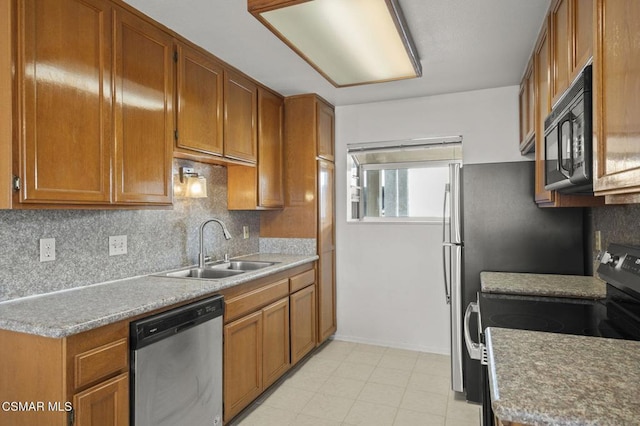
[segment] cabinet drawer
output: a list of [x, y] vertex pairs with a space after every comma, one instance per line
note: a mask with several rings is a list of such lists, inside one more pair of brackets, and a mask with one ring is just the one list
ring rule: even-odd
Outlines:
[[293, 293], [305, 287], [314, 283], [315, 281], [315, 269], [310, 270], [294, 276], [290, 278], [290, 292]]
[[127, 339], [124, 338], [113, 342], [87, 351], [74, 356], [74, 370], [75, 374], [74, 385], [76, 389], [98, 381], [120, 371], [124, 371], [128, 368], [127, 343]]
[[231, 299], [226, 300], [225, 307], [225, 323], [257, 310], [281, 298], [288, 296], [289, 292], [289, 279], [284, 279], [279, 281], [240, 295]]

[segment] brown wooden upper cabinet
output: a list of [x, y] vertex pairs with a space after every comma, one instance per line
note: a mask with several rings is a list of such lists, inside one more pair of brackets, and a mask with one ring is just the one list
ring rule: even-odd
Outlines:
[[176, 43], [177, 69], [177, 83], [176, 104], [177, 114], [176, 151], [192, 152], [222, 156], [223, 152], [223, 68], [221, 64], [214, 60], [212, 56], [199, 51], [182, 43]]
[[593, 0], [555, 0], [552, 5], [550, 13], [552, 62], [552, 104], [556, 103], [591, 57], [592, 53], [593, 15]]
[[279, 95], [260, 87], [258, 91], [258, 161], [256, 167], [228, 164], [228, 210], [258, 210], [283, 208], [284, 204], [283, 163], [283, 135], [284, 99]]
[[171, 159], [173, 124], [173, 84], [172, 41], [166, 34], [132, 14], [106, 1], [96, 0], [61, 0], [54, 2], [21, 0], [16, 3], [17, 20], [15, 89], [18, 94], [15, 114], [20, 125], [16, 127], [17, 150], [13, 152], [15, 168], [13, 173], [21, 179], [21, 189], [14, 194], [14, 207], [19, 207], [20, 203], [61, 204], [171, 204]]
[[640, 87], [640, 46], [638, 39], [640, 32], [640, 3], [636, 0], [625, 0], [613, 1], [597, 0], [597, 22], [594, 55], [594, 148], [595, 174], [594, 190], [597, 195], [606, 195], [606, 203], [617, 203], [640, 202], [640, 99], [637, 92]]
[[110, 161], [112, 150], [112, 101], [111, 97], [112, 9], [109, 2], [100, 0], [76, 1], [69, 0], [49, 1], [24, 0], [17, 3], [17, 59], [15, 75], [19, 117], [18, 134], [19, 148], [16, 154], [18, 167], [13, 173], [21, 178], [21, 190], [16, 201], [27, 203], [109, 203], [111, 194]]
[[257, 162], [257, 85], [251, 80], [237, 72], [225, 70], [224, 75], [224, 156], [230, 158], [253, 163]]
[[535, 88], [533, 70], [533, 58], [531, 58], [528, 64], [520, 86], [519, 99], [520, 140], [520, 150], [523, 155], [535, 150], [535, 100]]
[[330, 105], [320, 99], [316, 99], [316, 117], [317, 125], [316, 129], [317, 133], [316, 137], [317, 151], [317, 155], [321, 158], [331, 161], [334, 161], [334, 129], [335, 115], [333, 106]]
[[537, 204], [553, 203], [555, 198], [555, 192], [545, 190], [544, 150], [544, 121], [550, 111], [550, 51], [549, 32], [547, 22], [550, 20], [546, 19], [540, 34], [534, 52], [534, 63], [535, 95], [536, 102], [535, 119], [535, 200]]
[[115, 201], [119, 203], [149, 203], [170, 204], [172, 200], [172, 165], [174, 122], [173, 97], [174, 82], [173, 77], [173, 38], [158, 28], [123, 10], [118, 10], [116, 15], [115, 96], [114, 100], [115, 110]]

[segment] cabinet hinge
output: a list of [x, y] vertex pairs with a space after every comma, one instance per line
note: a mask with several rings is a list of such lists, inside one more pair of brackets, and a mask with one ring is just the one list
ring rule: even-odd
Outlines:
[[174, 51], [174, 57], [173, 55], [174, 62], [176, 62], [177, 64], [178, 60], [178, 52], [176, 51]]
[[13, 191], [19, 191], [20, 189], [21, 184], [20, 179], [18, 176], [13, 175], [12, 183], [12, 187]]
[[75, 421], [75, 410], [72, 408], [68, 413], [68, 426], [73, 426]]
[[174, 137], [177, 142], [179, 136], [178, 131], [179, 130], [175, 130], [174, 133]]

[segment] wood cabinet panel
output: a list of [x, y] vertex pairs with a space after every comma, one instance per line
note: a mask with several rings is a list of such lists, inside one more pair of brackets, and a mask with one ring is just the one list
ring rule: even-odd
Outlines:
[[268, 285], [261, 287], [228, 300], [225, 303], [225, 312], [224, 314], [225, 322], [231, 321], [257, 309], [259, 309], [289, 294], [289, 283], [288, 279], [283, 279]]
[[257, 112], [257, 86], [249, 79], [236, 72], [225, 70], [224, 77], [224, 155], [231, 158], [255, 163], [257, 159], [257, 134], [256, 130]]
[[310, 285], [290, 295], [291, 348], [291, 364], [295, 364], [300, 360], [316, 346], [317, 321], [316, 316], [316, 292], [315, 285]]
[[283, 132], [284, 102], [283, 98], [263, 88], [258, 88], [258, 161], [255, 167], [236, 165], [228, 165], [228, 210], [257, 210], [281, 208], [284, 206], [283, 159]]
[[14, 7], [14, 2], [10, 0], [0, 0], [0, 105], [5, 105], [0, 111], [0, 209], [8, 209], [12, 207], [13, 197], [12, 191], [13, 169], [12, 149], [13, 129], [13, 110], [7, 106], [13, 105], [14, 88], [13, 83], [13, 46], [15, 38], [15, 29], [12, 24], [12, 19]]
[[337, 330], [336, 305], [335, 268], [335, 250], [319, 253], [318, 268], [318, 293], [317, 297], [318, 301], [318, 343], [322, 343]]
[[123, 374], [91, 388], [74, 396], [73, 401], [73, 405], [75, 410], [76, 426], [125, 426], [129, 424], [129, 377], [127, 372]]
[[335, 231], [334, 227], [335, 205], [335, 171], [334, 164], [324, 160], [318, 160], [318, 235], [318, 252], [321, 253], [328, 251], [333, 250], [335, 246]]
[[47, 1], [26, 0], [18, 3], [17, 38], [18, 60], [16, 70], [20, 124], [17, 129], [19, 141], [19, 167], [23, 182], [20, 202], [46, 202], [55, 203], [71, 201], [79, 202], [106, 203], [110, 201], [111, 109], [111, 57], [112, 53], [111, 30], [111, 6], [107, 1], [93, 0], [81, 1], [77, 0]]
[[557, 0], [553, 6], [550, 14], [551, 36], [551, 45], [552, 83], [551, 87], [552, 95], [552, 105], [556, 102], [569, 86], [570, 62], [571, 47], [570, 38], [570, 4], [573, 0]]
[[171, 171], [174, 126], [173, 107], [173, 39], [160, 29], [145, 22], [123, 10], [119, 10], [116, 16], [116, 41], [115, 72], [116, 76], [115, 107], [116, 150], [115, 157], [115, 200], [119, 203], [149, 203], [170, 204], [172, 200]]
[[314, 283], [315, 281], [315, 269], [312, 269], [305, 272], [291, 277], [289, 281], [290, 281], [290, 292], [293, 293]]
[[283, 163], [283, 136], [284, 102], [283, 98], [261, 88], [258, 92], [258, 107], [259, 115], [258, 138], [259, 147], [258, 152], [258, 206], [268, 208], [280, 208], [284, 206]]
[[263, 339], [263, 318], [261, 310], [224, 326], [224, 418], [225, 424], [245, 407], [262, 392], [263, 368], [262, 357]]
[[571, 57], [570, 82], [574, 79], [592, 56], [593, 48], [594, 16], [593, 12], [594, 8], [593, 0], [573, 0], [571, 4], [572, 8], [571, 12], [573, 43], [572, 47], [573, 51]]
[[548, 26], [544, 26], [538, 40], [534, 54], [534, 68], [535, 90], [536, 105], [535, 118], [535, 160], [536, 164], [535, 181], [535, 201], [538, 203], [553, 203], [555, 199], [555, 193], [544, 189], [545, 185], [545, 179], [544, 160], [545, 156], [544, 137], [544, 121], [551, 109], [550, 98], [550, 50]]
[[334, 161], [334, 112], [333, 107], [318, 99], [316, 104], [317, 136], [317, 155], [320, 157], [330, 161]]
[[75, 375], [74, 373], [75, 380], [74, 385], [76, 389], [80, 388], [89, 384], [100, 380], [120, 371], [124, 371], [128, 369], [128, 342], [127, 338], [121, 339], [76, 355], [74, 357]]
[[288, 370], [290, 363], [289, 304], [289, 297], [286, 297], [273, 304], [266, 307], [262, 310], [263, 318], [263, 389], [265, 389], [273, 383]]
[[206, 154], [223, 155], [223, 67], [211, 57], [181, 43], [176, 45], [177, 53], [177, 91], [176, 95], [177, 109], [177, 131], [176, 146], [183, 149], [200, 152]]
[[640, 122], [640, 98], [637, 94], [640, 89], [640, 44], [637, 39], [640, 32], [640, 2], [632, 0], [620, 1], [611, 1], [597, 0], [597, 22], [594, 58], [594, 146], [595, 176], [594, 189], [598, 195], [611, 195], [640, 192]]

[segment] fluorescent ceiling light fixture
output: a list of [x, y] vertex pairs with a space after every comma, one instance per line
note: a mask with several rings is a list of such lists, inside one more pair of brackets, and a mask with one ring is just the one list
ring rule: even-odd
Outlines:
[[419, 77], [422, 71], [418, 56], [397, 0], [248, 0], [248, 10], [336, 87], [341, 87], [403, 79]]

